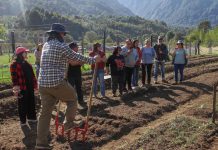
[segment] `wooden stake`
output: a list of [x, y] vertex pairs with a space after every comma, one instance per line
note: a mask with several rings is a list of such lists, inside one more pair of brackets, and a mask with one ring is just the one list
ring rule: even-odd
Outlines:
[[212, 122], [215, 123], [216, 115], [216, 92], [217, 86], [216, 83], [213, 87], [213, 111], [212, 118]]

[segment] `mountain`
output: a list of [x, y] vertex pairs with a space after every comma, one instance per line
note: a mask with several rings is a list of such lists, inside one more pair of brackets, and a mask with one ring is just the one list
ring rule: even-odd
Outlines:
[[165, 21], [167, 24], [181, 26], [194, 26], [198, 24], [202, 21], [208, 20], [210, 21], [212, 25], [214, 25], [218, 24], [218, 0], [118, 0], [118, 1], [129, 9], [134, 13], [139, 16], [146, 18], [146, 19], [159, 20]]
[[16, 15], [20, 13], [24, 12], [29, 9], [31, 9], [37, 7], [45, 9], [48, 11], [52, 12], [56, 12], [62, 15], [79, 15], [77, 16], [86, 15], [104, 15], [125, 16], [133, 16], [134, 14], [128, 9], [122, 5], [116, 0], [111, 0], [107, 1], [103, 0], [0, 0], [0, 16], [5, 15]]

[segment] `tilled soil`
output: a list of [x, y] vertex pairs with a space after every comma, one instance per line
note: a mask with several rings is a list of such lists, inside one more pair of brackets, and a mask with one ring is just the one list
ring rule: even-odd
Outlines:
[[[72, 141], [69, 142], [65, 140], [61, 142], [55, 140], [54, 129], [54, 122], [52, 121], [51, 133], [53, 138], [52, 143], [54, 145], [54, 149], [99, 149], [107, 143], [113, 140], [118, 140], [123, 136], [129, 133], [134, 129], [138, 127], [144, 126], [150, 122], [162, 116], [167, 112], [173, 111], [180, 105], [197, 98], [203, 94], [209, 94], [212, 90], [212, 86], [215, 81], [218, 81], [218, 65], [217, 67], [218, 58], [209, 58], [201, 60], [194, 60], [194, 62], [190, 62], [190, 64], [185, 72], [187, 81], [179, 85], [163, 84], [155, 85], [149, 88], [144, 88], [136, 89], [133, 93], [125, 94], [122, 98], [116, 97], [112, 97], [110, 90], [107, 90], [107, 99], [94, 99], [89, 126], [90, 125], [87, 142], [83, 143]], [[34, 135], [29, 141], [26, 142], [19, 124], [16, 107], [16, 101], [13, 97], [9, 97], [0, 100], [1, 101], [0, 106], [1, 110], [0, 115], [0, 149], [10, 149], [19, 147], [24, 148], [26, 145], [29, 149], [33, 149], [35, 137]], [[87, 109], [80, 109], [78, 112], [79, 116], [85, 117]], [[172, 74], [168, 74], [168, 79], [172, 80]], [[194, 67], [199, 65], [203, 65], [200, 67]], [[209, 64], [213, 62], [216, 64]], [[201, 67], [205, 65], [205, 67]]]

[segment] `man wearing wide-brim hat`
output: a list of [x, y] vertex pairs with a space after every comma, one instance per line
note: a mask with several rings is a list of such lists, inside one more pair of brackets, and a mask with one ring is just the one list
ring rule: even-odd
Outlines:
[[76, 114], [77, 108], [77, 100], [74, 88], [64, 79], [65, 75], [65, 72], [67, 68], [67, 62], [70, 60], [74, 60], [85, 63], [92, 64], [102, 61], [98, 56], [90, 57], [86, 57], [71, 50], [69, 46], [64, 42], [64, 36], [68, 33], [63, 25], [59, 23], [55, 23], [51, 25], [51, 29], [47, 32], [49, 36], [47, 41], [43, 47], [40, 66], [40, 70], [38, 79], [40, 96], [41, 96], [42, 108], [41, 112], [39, 116], [37, 136], [36, 145], [35, 149], [52, 149], [49, 145], [47, 137], [48, 137], [51, 117], [52, 111], [57, 101], [60, 100], [65, 101], [67, 105], [66, 114], [65, 125], [64, 123], [65, 131], [75, 127], [74, 119]]

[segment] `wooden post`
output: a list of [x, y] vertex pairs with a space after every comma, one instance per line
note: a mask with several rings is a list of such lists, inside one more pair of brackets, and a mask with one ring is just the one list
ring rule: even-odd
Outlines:
[[104, 29], [104, 31], [103, 35], [104, 33], [103, 38], [103, 50], [105, 54], [106, 48], [106, 29]]
[[189, 47], [190, 45], [189, 54], [191, 57], [192, 49], [192, 43], [190, 41]]
[[12, 31], [11, 34], [11, 40], [12, 48], [12, 52], [15, 53], [15, 42], [14, 31]]
[[213, 111], [212, 118], [212, 122], [215, 123], [216, 115], [216, 92], [217, 86], [216, 83], [213, 87]]
[[150, 38], [151, 42], [151, 47], [153, 47], [153, 36], [151, 34]]
[[82, 37], [81, 45], [82, 51], [83, 56], [84, 54], [84, 37]]

